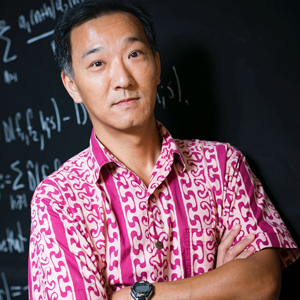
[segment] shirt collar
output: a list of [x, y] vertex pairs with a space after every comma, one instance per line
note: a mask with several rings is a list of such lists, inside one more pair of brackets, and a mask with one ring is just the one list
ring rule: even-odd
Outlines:
[[[181, 167], [181, 172], [185, 172], [185, 164], [183, 158], [178, 150], [177, 145], [169, 132], [160, 122], [156, 121], [158, 129], [162, 139], [162, 146], [161, 150], [160, 157], [170, 161], [172, 160], [178, 159]], [[110, 163], [114, 163], [118, 166], [126, 168], [126, 166], [104, 147], [104, 146], [97, 138], [95, 133], [93, 128], [90, 140], [90, 146], [92, 150], [93, 155], [95, 158], [101, 170], [103, 166]]]
[[115, 163], [119, 166], [124, 166], [112, 153], [107, 150], [104, 146], [97, 138], [95, 134], [94, 129], [92, 129], [91, 139], [90, 140], [90, 144], [92, 151], [93, 154], [96, 159], [101, 171], [101, 168], [105, 165], [109, 163]]
[[179, 171], [184, 173], [185, 169], [185, 163], [179, 151], [176, 143], [169, 132], [160, 122], [156, 121], [158, 129], [162, 138], [162, 147], [160, 157], [164, 158], [164, 159], [172, 161], [176, 159], [180, 162], [180, 167]]

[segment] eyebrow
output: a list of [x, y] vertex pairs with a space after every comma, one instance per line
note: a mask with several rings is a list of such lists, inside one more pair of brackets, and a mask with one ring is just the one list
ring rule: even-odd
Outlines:
[[102, 46], [97, 46], [93, 48], [88, 50], [81, 55], [81, 59], [83, 59], [87, 56], [91, 54], [99, 52], [104, 50], [104, 47]]
[[[99, 52], [104, 50], [104, 46], [95, 46], [95, 47], [88, 50], [81, 55], [81, 59], [83, 59], [89, 55], [92, 54]], [[137, 41], [142, 43], [147, 44], [144, 39], [141, 38], [136, 36], [132, 36], [130, 37], [129, 37], [124, 40], [124, 44], [131, 44]]]
[[125, 44], [128, 43], [132, 43], [138, 41], [143, 43], [146, 44], [145, 40], [140, 37], [136, 36], [132, 36], [125, 39]]

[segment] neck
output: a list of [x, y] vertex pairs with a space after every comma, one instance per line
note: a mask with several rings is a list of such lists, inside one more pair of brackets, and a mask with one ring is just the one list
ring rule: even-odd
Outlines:
[[113, 134], [103, 134], [103, 131], [98, 135], [95, 128], [95, 130], [97, 137], [106, 148], [118, 159], [140, 178], [146, 186], [148, 186], [153, 169], [161, 150], [161, 138], [157, 128], [155, 120], [154, 120], [142, 128], [133, 129], [125, 132], [121, 131], [118, 131]]

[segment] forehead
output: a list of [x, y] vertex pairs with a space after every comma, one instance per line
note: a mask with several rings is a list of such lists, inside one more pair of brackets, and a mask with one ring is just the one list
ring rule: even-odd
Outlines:
[[106, 14], [101, 16], [87, 21], [79, 25], [72, 29], [71, 33], [70, 38], [72, 53], [75, 49], [88, 47], [95, 46], [95, 44], [99, 44], [99, 46], [105, 46], [111, 44], [119, 44], [121, 43], [130, 37], [136, 37], [148, 44], [143, 26], [140, 21], [134, 16], [128, 13], [124, 12], [118, 12], [116, 13], [112, 13]]

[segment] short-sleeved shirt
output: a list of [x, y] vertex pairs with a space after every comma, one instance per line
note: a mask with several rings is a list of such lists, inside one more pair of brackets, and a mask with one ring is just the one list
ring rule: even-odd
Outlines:
[[217, 247], [224, 232], [231, 229], [236, 223], [241, 224], [242, 229], [235, 243], [250, 233], [255, 233], [256, 237], [252, 244], [257, 251], [267, 247], [281, 247], [280, 254], [282, 267], [289, 265], [299, 256], [299, 251], [282, 220], [265, 193], [261, 184], [251, 171], [242, 153], [229, 144], [196, 140], [183, 140], [173, 139], [170, 134], [161, 124], [157, 123], [162, 139], [162, 148], [156, 163], [148, 186], [105, 148], [92, 133], [89, 147], [65, 163], [37, 187], [32, 200], [31, 209], [32, 226], [31, 231], [29, 259], [29, 289], [30, 299], [107, 299], [107, 292], [111, 289], [115, 291], [143, 279], [153, 282], [178, 280], [207, 272], [215, 268]]

